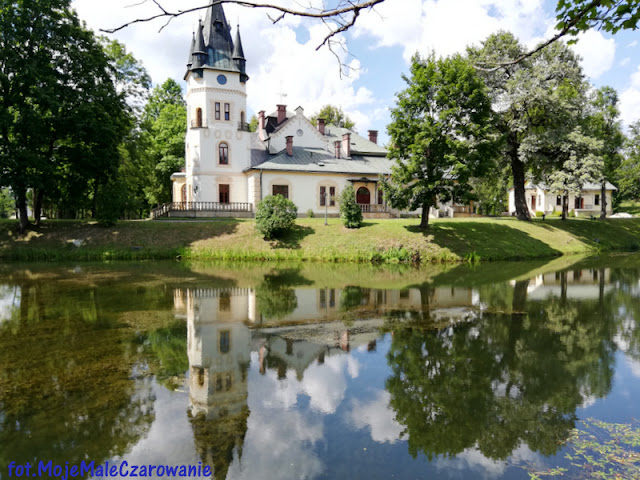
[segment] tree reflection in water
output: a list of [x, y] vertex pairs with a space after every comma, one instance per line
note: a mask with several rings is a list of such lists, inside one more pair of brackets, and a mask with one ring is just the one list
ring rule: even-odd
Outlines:
[[101, 313], [104, 306], [95, 288], [86, 285], [64, 286], [51, 281], [22, 279], [15, 283], [20, 292], [20, 301], [10, 320], [0, 324], [0, 445], [0, 466], [15, 461], [18, 465], [43, 460], [63, 465], [67, 462], [71, 465], [89, 459], [98, 463], [123, 453], [145, 435], [154, 419], [153, 397], [150, 377], [135, 375], [135, 366], [141, 363], [134, 332], [120, 324], [113, 316]]
[[[511, 312], [501, 313], [484, 312], [474, 321], [430, 328], [427, 314], [421, 327], [402, 328], [395, 321], [391, 348], [387, 358], [392, 372], [386, 383], [397, 419], [404, 427], [409, 451], [414, 457], [421, 451], [430, 459], [437, 455], [453, 456], [476, 446], [488, 459], [505, 459], [524, 442], [533, 450], [546, 455], [554, 454], [575, 424], [577, 408], [590, 398], [605, 396], [611, 387], [615, 349], [612, 341], [616, 323], [611, 315], [603, 318], [596, 309], [597, 301], [577, 301], [553, 297], [540, 302], [527, 302], [528, 281], [519, 281], [513, 286]], [[480, 298], [493, 296], [492, 286], [479, 288]]]

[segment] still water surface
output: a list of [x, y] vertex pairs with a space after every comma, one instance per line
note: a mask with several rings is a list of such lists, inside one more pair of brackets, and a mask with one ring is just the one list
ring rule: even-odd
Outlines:
[[[569, 465], [574, 428], [593, 431], [595, 421], [627, 424], [637, 433], [640, 413], [640, 256], [622, 256], [594, 259], [562, 259], [551, 262], [432, 267], [423, 270], [352, 267], [146, 264], [103, 266], [0, 265], [0, 478], [7, 479], [7, 464], [52, 460], [55, 465], [82, 461], [174, 465], [211, 465], [215, 479], [312, 479], [363, 478], [528, 479], [531, 472], [562, 466], [570, 469], [565, 478], [586, 478], [588, 471]], [[626, 479], [639, 471], [611, 464]], [[639, 450], [632, 445], [625, 452], [632, 460]]]

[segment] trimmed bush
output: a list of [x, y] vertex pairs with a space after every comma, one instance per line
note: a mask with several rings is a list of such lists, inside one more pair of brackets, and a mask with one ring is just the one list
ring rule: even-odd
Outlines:
[[262, 201], [258, 203], [256, 211], [256, 227], [266, 240], [276, 238], [291, 230], [295, 223], [297, 216], [297, 207], [291, 200], [287, 199], [281, 195], [268, 195]]
[[361, 226], [363, 218], [361, 209], [356, 202], [356, 198], [355, 191], [352, 185], [351, 185], [342, 190], [339, 198], [340, 210], [340, 216], [344, 225], [348, 228], [358, 228]]
[[313, 218], [315, 217], [314, 213], [312, 209], [308, 209], [310, 210], [307, 210], [307, 218]]
[[541, 211], [537, 211], [535, 213], [537, 218], [538, 217], [543, 217], [545, 214], [545, 212]]

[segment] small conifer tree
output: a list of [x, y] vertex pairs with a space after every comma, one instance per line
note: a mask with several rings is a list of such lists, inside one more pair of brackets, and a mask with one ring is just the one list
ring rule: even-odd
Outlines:
[[339, 200], [340, 208], [340, 216], [344, 225], [348, 228], [358, 228], [361, 226], [363, 218], [361, 209], [356, 202], [355, 189], [350, 185], [341, 192]]

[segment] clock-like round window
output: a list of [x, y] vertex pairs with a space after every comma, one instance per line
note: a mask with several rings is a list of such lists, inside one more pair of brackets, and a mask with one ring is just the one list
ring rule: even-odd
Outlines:
[[304, 133], [302, 129], [298, 129], [296, 133], [298, 137], [299, 135], [299, 137], [304, 135], [302, 134]]
[[220, 85], [224, 85], [227, 83], [227, 79], [225, 75], [221, 74], [217, 76], [217, 80]]

